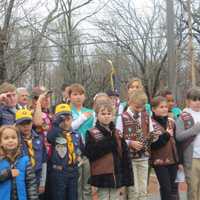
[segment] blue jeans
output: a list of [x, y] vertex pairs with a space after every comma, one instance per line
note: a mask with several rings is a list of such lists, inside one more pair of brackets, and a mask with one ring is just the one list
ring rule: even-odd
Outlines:
[[78, 171], [77, 167], [75, 168], [70, 168], [66, 170], [61, 171], [53, 168], [50, 174], [50, 184], [51, 192], [50, 190], [51, 196], [51, 200], [78, 200]]

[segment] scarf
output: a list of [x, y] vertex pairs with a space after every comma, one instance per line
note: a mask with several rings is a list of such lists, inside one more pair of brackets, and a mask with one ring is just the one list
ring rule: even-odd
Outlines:
[[28, 154], [31, 162], [32, 167], [34, 167], [36, 163], [35, 156], [35, 152], [33, 148], [32, 138], [24, 138], [24, 141], [27, 146], [28, 150]]
[[153, 112], [152, 118], [156, 121], [166, 130], [168, 125], [168, 116], [163, 116], [165, 117], [161, 116], [158, 116]]
[[64, 134], [67, 142], [68, 158], [68, 164], [71, 165], [75, 164], [76, 158], [75, 149], [73, 141], [72, 133], [70, 132], [64, 131]]

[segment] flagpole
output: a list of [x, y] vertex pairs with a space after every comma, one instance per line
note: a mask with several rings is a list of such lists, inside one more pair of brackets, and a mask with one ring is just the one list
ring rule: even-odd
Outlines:
[[189, 73], [191, 68], [191, 74], [192, 86], [195, 86], [196, 84], [195, 68], [194, 62], [193, 51], [193, 45], [192, 38], [193, 40], [192, 25], [191, 10], [191, 0], [189, 0], [187, 1], [188, 5], [188, 18], [189, 34], [188, 48], [189, 58], [189, 67], [188, 65]]

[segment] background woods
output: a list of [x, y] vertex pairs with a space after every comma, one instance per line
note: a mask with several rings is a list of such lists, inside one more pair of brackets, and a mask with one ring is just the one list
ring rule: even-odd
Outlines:
[[[97, 91], [107, 91], [110, 87], [110, 77], [111, 67], [107, 60], [111, 59], [116, 69], [116, 73], [122, 94], [128, 79], [134, 76], [140, 77], [144, 83], [146, 91], [149, 97], [155, 95], [161, 87], [167, 86], [168, 75], [167, 54], [167, 35], [166, 12], [166, 1], [162, 0], [147, 0], [148, 3], [141, 6], [136, 1], [130, 0], [72, 0], [36, 1], [32, 2], [28, 0], [0, 0], [0, 82], [7, 80], [20, 86], [24, 85], [30, 87], [41, 84], [54, 89], [57, 95], [63, 82], [69, 83], [78, 82], [83, 84], [89, 92], [87, 96], [92, 97]], [[191, 17], [192, 31], [193, 58], [196, 74], [196, 83], [199, 84], [199, 78], [200, 66], [198, 61], [199, 57], [200, 35], [200, 3], [196, 0], [192, 0], [191, 11], [189, 11], [187, 1], [178, 0], [174, 0], [175, 26], [174, 31], [175, 31], [176, 73], [177, 81], [176, 94], [178, 99], [182, 99], [183, 91], [191, 84], [190, 65], [191, 58], [188, 49], [188, 43], [190, 34], [189, 29], [189, 13]]]

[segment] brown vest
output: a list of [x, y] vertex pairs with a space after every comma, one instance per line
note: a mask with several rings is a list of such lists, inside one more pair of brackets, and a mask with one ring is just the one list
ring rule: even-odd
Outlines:
[[[155, 150], [151, 150], [150, 163], [153, 165], [167, 165], [174, 164], [178, 162], [178, 154], [176, 149], [176, 145], [175, 142], [174, 137], [170, 137], [169, 141], [164, 146], [159, 149]], [[165, 131], [163, 127], [156, 121], [152, 119], [153, 126], [154, 130], [154, 132], [161, 132]], [[170, 127], [174, 128], [174, 124], [175, 125], [173, 120], [168, 118], [168, 127]]]
[[[90, 166], [91, 174], [92, 176], [106, 174], [113, 174], [114, 176], [114, 160], [112, 152], [103, 156], [97, 160], [90, 162]], [[92, 128], [90, 131], [91, 136], [95, 139], [94, 140], [98, 141], [102, 140], [105, 136], [96, 128]], [[118, 145], [118, 149], [119, 156], [122, 156], [122, 151], [121, 140], [120, 135], [118, 130], [116, 130], [115, 137]]]
[[124, 136], [126, 140], [138, 141], [144, 144], [144, 148], [142, 150], [138, 151], [131, 149], [130, 148], [132, 158], [140, 158], [143, 156], [149, 156], [149, 150], [150, 142], [149, 137], [150, 139], [149, 128], [149, 115], [145, 111], [141, 113], [141, 124], [137, 119], [133, 118], [127, 111], [122, 114], [123, 132]]

